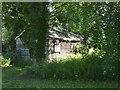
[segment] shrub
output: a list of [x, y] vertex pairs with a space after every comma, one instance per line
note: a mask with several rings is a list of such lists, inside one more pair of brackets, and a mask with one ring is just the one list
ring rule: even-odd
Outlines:
[[118, 68], [119, 66], [118, 65], [119, 61], [116, 59], [109, 57], [110, 58], [106, 57], [108, 58], [103, 58], [102, 66], [104, 79], [107, 80], [105, 79], [114, 80], [118, 80], [118, 75], [119, 77], [118, 72], [119, 71]]
[[[115, 66], [116, 62], [112, 63], [114, 62], [108, 62], [110, 63], [105, 62], [106, 59], [100, 57], [96, 54], [92, 53], [94, 54], [87, 55], [86, 57], [82, 58], [78, 57], [77, 59], [77, 57], [73, 58], [74, 57], [69, 57], [65, 59], [61, 58], [63, 59], [56, 60], [56, 59], [50, 62], [45, 61], [42, 68], [43, 69], [38, 71], [37, 75], [45, 79], [56, 79], [61, 80], [61, 79], [82, 80], [80, 79], [87, 80], [108, 80], [112, 79], [116, 77], [118, 77], [117, 74], [118, 69], [117, 68], [116, 70], [117, 66]], [[35, 73], [33, 72], [35, 72], [33, 68], [29, 68], [29, 72]], [[105, 71], [106, 69], [106, 73]]]
[[7, 59], [2, 56], [0, 56], [0, 65], [1, 67], [5, 67], [10, 66], [10, 59], [11, 58]]
[[67, 60], [62, 59], [62, 60], [55, 61], [54, 59], [54, 61], [49, 63], [47, 62], [44, 64], [42, 72], [44, 73], [44, 78], [55, 79], [74, 79], [78, 80], [83, 79], [90, 79], [94, 80], [103, 78], [102, 77], [102, 76], [101, 60], [100, 59], [94, 56], [89, 56], [83, 59], [77, 58], [66, 58]]
[[13, 63], [12, 61], [12, 65], [19, 67], [23, 67], [32, 65], [32, 61], [31, 60], [27, 60], [17, 59], [16, 61], [15, 59]]

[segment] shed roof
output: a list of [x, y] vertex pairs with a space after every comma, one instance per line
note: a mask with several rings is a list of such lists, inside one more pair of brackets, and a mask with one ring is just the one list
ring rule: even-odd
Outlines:
[[56, 28], [54, 28], [54, 29], [49, 31], [48, 39], [52, 38], [53, 39], [58, 39], [68, 41], [82, 41], [83, 39], [81, 36], [73, 33], [67, 32], [65, 30], [63, 31]]

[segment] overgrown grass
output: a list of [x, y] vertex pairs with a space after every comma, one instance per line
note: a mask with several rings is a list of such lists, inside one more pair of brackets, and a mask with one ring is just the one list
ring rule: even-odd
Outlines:
[[2, 68], [2, 77], [3, 81], [9, 79], [13, 79], [14, 78], [18, 75], [24, 72], [25, 72], [25, 68], [17, 67], [9, 66], [11, 67], [6, 67]]
[[[116, 64], [114, 64], [107, 68], [108, 71], [104, 70], [104, 67], [108, 66], [103, 65], [103, 62], [104, 60], [100, 58], [96, 55], [94, 54], [93, 56], [92, 54], [85, 57], [86, 58], [81, 58], [81, 56], [77, 57], [78, 56], [74, 57], [69, 57], [64, 59], [54, 60], [51, 62], [46, 62], [44, 63], [42, 71], [38, 71], [41, 72], [42, 72], [42, 77], [50, 79], [58, 79], [62, 80], [63, 79], [80, 80], [82, 79], [87, 80], [117, 80], [118, 74], [117, 75], [118, 71], [116, 70], [117, 68], [118, 67], [114, 65]], [[111, 69], [111, 67], [114, 67], [114, 69]]]
[[116, 81], [94, 81], [90, 80], [92, 81], [78, 80], [79, 81], [75, 80], [52, 80], [52, 79], [50, 80], [46, 79], [42, 80], [38, 78], [27, 79], [23, 80], [25, 79], [19, 79], [17, 78], [20, 74], [25, 73], [26, 69], [27, 68], [13, 67], [5, 67], [7, 68], [3, 68], [3, 74], [2, 72], [3, 76], [2, 87], [5, 88], [118, 88], [118, 82]]
[[113, 81], [114, 82], [101, 82], [87, 81], [74, 81], [66, 80], [68, 81], [64, 80], [59, 81], [57, 80], [43, 80], [45, 81], [37, 80], [28, 80], [24, 81], [18, 80], [13, 80], [9, 81], [11, 80], [5, 80], [7, 81], [3, 81], [3, 88], [118, 88], [118, 83]]
[[[92, 54], [88, 56], [84, 58], [83, 59], [81, 55], [74, 55], [76, 56], [70, 55], [69, 56], [69, 57], [64, 59], [64, 58], [58, 60], [54, 60], [51, 62], [44, 62], [42, 69], [38, 71], [37, 76], [34, 72], [34, 69], [29, 65], [25, 67], [17, 67], [11, 66], [7, 67], [3, 67], [2, 74], [2, 87], [5, 88], [117, 88], [120, 86], [118, 83], [117, 79], [115, 79], [113, 78], [117, 76], [117, 70], [113, 69], [113, 71], [111, 74], [111, 72], [105, 74], [105, 78], [107, 78], [108, 79], [103, 79], [104, 75], [103, 70], [102, 59], [101, 59], [95, 55], [92, 55]], [[114, 73], [114, 76], [110, 76], [112, 73]], [[111, 77], [109, 79], [109, 76]], [[114, 65], [113, 67], [115, 67]], [[109, 68], [108, 69], [109, 71]]]

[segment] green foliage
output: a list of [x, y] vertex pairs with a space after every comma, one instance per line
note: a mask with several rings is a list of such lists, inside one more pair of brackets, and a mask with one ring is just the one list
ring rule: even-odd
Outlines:
[[[118, 53], [120, 33], [118, 25], [120, 23], [119, 14], [118, 14], [120, 11], [118, 8], [120, 7], [120, 2], [114, 2], [102, 3], [98, 2], [90, 3], [78, 2], [80, 3], [53, 3], [55, 7], [55, 15], [59, 22], [62, 23], [62, 27], [67, 30], [71, 32], [77, 33], [82, 35], [84, 39], [83, 44], [84, 44], [84, 48], [83, 52], [84, 50], [86, 54], [88, 49], [93, 47], [93, 48], [105, 51], [108, 58], [109, 60], [109, 57], [114, 56], [119, 59], [118, 57]], [[68, 24], [68, 26], [65, 25]]]
[[[83, 58], [77, 57], [79, 58], [75, 58], [69, 57], [65, 59], [54, 60], [50, 62], [44, 62], [42, 69], [43, 70], [39, 70], [36, 74], [38, 77], [46, 79], [51, 79], [64, 80], [62, 79], [67, 80], [71, 80], [69, 79], [74, 80], [117, 80], [118, 78], [118, 70], [116, 65], [115, 67], [116, 62], [110, 64], [109, 62], [108, 65], [105, 65], [105, 60], [102, 59], [104, 58], [100, 58], [97, 54], [91, 54]], [[33, 73], [35, 73], [34, 69], [32, 67], [28, 67], [28, 72]], [[107, 66], [109, 65], [109, 67], [108, 68], [104, 68], [107, 67]]]
[[[84, 60], [88, 56], [88, 52], [90, 48], [93, 48], [95, 50], [95, 54], [102, 60], [101, 66], [102, 64], [102, 70], [105, 79], [117, 79], [118, 77], [118, 63], [120, 62], [119, 59], [120, 57], [119, 52], [120, 44], [119, 46], [120, 40], [120, 32], [119, 28], [120, 18], [118, 13], [120, 13], [120, 10], [117, 8], [120, 8], [120, 2], [112, 2], [104, 3], [96, 2], [94, 3], [65, 3], [66, 4], [64, 6], [57, 8], [56, 12], [59, 13], [58, 16], [62, 16], [60, 17], [57, 17], [60, 22], [64, 21], [67, 21], [69, 28], [68, 30], [76, 33], [80, 33], [83, 36], [84, 40], [82, 50], [81, 49], [81, 45], [80, 47], [76, 47], [75, 51], [79, 52], [83, 54]], [[55, 3], [56, 8], [58, 6], [59, 6], [58, 2], [57, 4]], [[61, 3], [61, 4], [65, 4], [63, 3]], [[66, 18], [64, 18], [65, 15]], [[63, 17], [62, 20], [61, 17]], [[74, 14], [73, 12], [74, 10]], [[70, 16], [70, 20], [69, 18]], [[72, 25], [71, 23], [72, 21]], [[75, 6], [77, 7], [74, 7]], [[64, 25], [65, 27], [65, 24]]]
[[30, 66], [32, 65], [32, 61], [28, 60], [26, 61], [21, 59], [17, 59], [16, 61], [15, 59], [13, 63], [12, 61], [12, 65], [17, 67], [21, 67]]
[[17, 59], [16, 58], [16, 52], [15, 54], [16, 49], [16, 46], [15, 39], [18, 34], [23, 30], [24, 23], [23, 16], [21, 10], [21, 4], [19, 3], [12, 3], [4, 2], [6, 3], [2, 3], [2, 17], [4, 18], [2, 18], [4, 30], [3, 28], [3, 40], [5, 45], [6, 43], [8, 51], [13, 53], [15, 56], [11, 56], [14, 58], [9, 57], [13, 60]]
[[[37, 76], [47, 79], [57, 79], [59, 80], [64, 79], [79, 80], [83, 79], [88, 80], [101, 80], [103, 77], [102, 69], [101, 64], [102, 61], [97, 56], [93, 56], [91, 55], [83, 59], [77, 58], [71, 58], [69, 57], [66, 59], [55, 60], [51, 62], [44, 62], [44, 64], [42, 68], [42, 72], [41, 69], [38, 74], [37, 72]], [[34, 73], [33, 68], [29, 68], [29, 71], [28, 72]]]
[[[118, 81], [90, 81], [86, 80], [88, 81], [82, 80], [79, 81], [75, 80], [41, 80], [39, 77], [38, 79], [35, 75], [35, 78], [29, 78], [27, 77], [34, 74], [32, 72], [30, 75], [30, 73], [24, 76], [24, 75], [26, 71], [26, 66], [25, 68], [17, 67], [4, 67], [6, 68], [2, 68], [2, 89], [5, 90], [7, 89], [5, 88], [9, 88], [9, 90], [13, 90], [13, 88], [17, 88], [14, 90], [18, 90], [20, 88], [35, 88], [35, 89], [31, 89], [33, 90], [37, 90], [36, 89], [36, 86], [39, 90], [41, 90], [41, 88], [75, 88], [75, 89], [76, 90], [76, 88], [117, 88], [120, 86], [118, 83]], [[20, 78], [21, 74], [24, 78]], [[89, 89], [92, 90], [94, 89]]]
[[2, 76], [3, 82], [4, 80], [13, 79], [14, 78], [22, 72], [23, 74], [24, 70], [24, 69], [20, 67], [17, 67], [12, 66], [8, 67], [3, 67], [2, 70]]
[[118, 80], [119, 76], [119, 61], [117, 60], [112, 60], [111, 57], [107, 58], [109, 57], [105, 58], [104, 58], [102, 63], [102, 67], [103, 71], [104, 79], [113, 79]]
[[2, 56], [0, 56], [0, 66], [2, 67], [6, 67], [10, 66], [10, 62], [11, 62], [10, 58], [8, 59], [7, 59]]

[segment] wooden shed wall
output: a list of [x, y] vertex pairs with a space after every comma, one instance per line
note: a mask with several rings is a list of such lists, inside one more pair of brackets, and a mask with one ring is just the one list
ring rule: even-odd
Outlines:
[[[52, 43], [52, 40], [49, 40], [48, 45], [49, 43], [48, 48], [49, 46], [48, 55], [49, 60], [50, 59], [54, 58], [65, 57], [72, 52], [74, 43], [73, 42], [63, 41], [62, 41], [57, 44]], [[56, 42], [55, 39], [54, 42]], [[50, 49], [51, 47], [52, 49], [53, 50]]]

